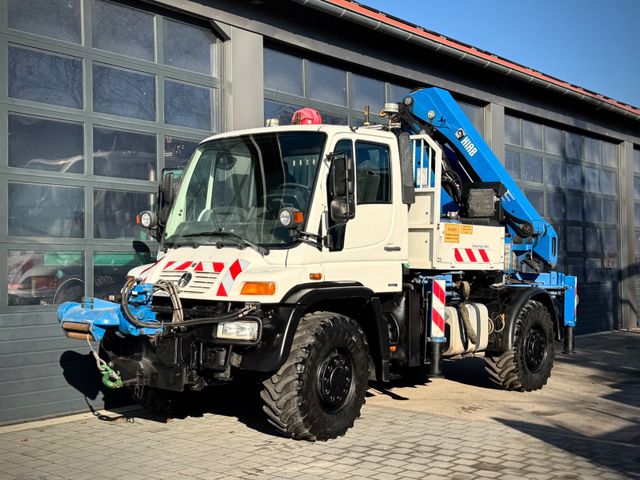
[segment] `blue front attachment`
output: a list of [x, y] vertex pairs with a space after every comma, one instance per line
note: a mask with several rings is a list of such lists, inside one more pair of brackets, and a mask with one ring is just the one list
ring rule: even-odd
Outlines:
[[66, 302], [60, 305], [57, 312], [57, 317], [64, 330], [77, 330], [77, 325], [89, 325], [89, 331], [96, 341], [101, 341], [107, 330], [117, 331], [126, 336], [154, 335], [162, 330], [162, 324], [156, 320], [156, 313], [151, 310], [153, 291], [153, 284], [137, 284], [130, 290], [128, 297], [128, 307], [132, 316], [144, 325], [136, 325], [128, 318], [120, 304], [86, 296], [81, 303], [75, 302]]

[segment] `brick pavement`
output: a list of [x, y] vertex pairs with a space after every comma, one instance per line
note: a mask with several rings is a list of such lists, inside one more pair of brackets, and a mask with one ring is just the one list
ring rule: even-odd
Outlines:
[[113, 478], [132, 480], [175, 478], [194, 479], [338, 479], [363, 478], [379, 480], [405, 479], [561, 479], [572, 480], [640, 478], [640, 445], [600, 440], [552, 429], [488, 421], [471, 421], [436, 415], [371, 405], [365, 406], [362, 417], [345, 437], [324, 443], [298, 442], [276, 436], [262, 420], [258, 404], [248, 400], [246, 395], [238, 394], [235, 404], [244, 412], [239, 417], [231, 414], [227, 407], [217, 412], [170, 420], [136, 415], [117, 417], [113, 420], [94, 418], [0, 434], [0, 478], [93, 480]]

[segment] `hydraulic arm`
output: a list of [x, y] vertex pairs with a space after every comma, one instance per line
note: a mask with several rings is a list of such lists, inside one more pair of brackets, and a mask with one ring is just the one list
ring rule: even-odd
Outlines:
[[[504, 223], [512, 243], [512, 250], [518, 257], [520, 261], [526, 261], [532, 267], [541, 262], [549, 269], [553, 269], [557, 262], [558, 239], [554, 228], [538, 213], [460, 108], [449, 92], [438, 88], [427, 88], [414, 91], [405, 97], [401, 117], [406, 127], [415, 134], [425, 131], [429, 133], [441, 143], [447, 156], [447, 165], [458, 184], [457, 189], [462, 190], [465, 184], [478, 182], [500, 184], [504, 187], [497, 190], [504, 218]], [[442, 214], [459, 209], [454, 195], [443, 189], [442, 196]]]

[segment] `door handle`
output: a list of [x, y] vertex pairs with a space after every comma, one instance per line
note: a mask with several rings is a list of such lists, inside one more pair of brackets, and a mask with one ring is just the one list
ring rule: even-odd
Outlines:
[[396, 245], [385, 245], [384, 248], [385, 251], [391, 252], [400, 251], [401, 249], [401, 247]]

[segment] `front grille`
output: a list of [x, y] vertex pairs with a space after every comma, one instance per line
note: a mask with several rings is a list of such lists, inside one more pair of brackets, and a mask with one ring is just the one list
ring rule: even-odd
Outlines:
[[[190, 272], [193, 276], [191, 280], [187, 286], [183, 288], [180, 288], [180, 291], [188, 294], [203, 294], [213, 287], [220, 273], [204, 272]], [[183, 271], [163, 271], [160, 275], [160, 280], [171, 282], [177, 285], [179, 280], [185, 272]]]

